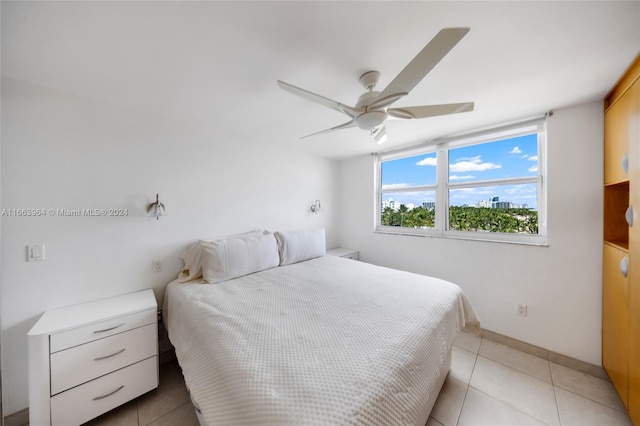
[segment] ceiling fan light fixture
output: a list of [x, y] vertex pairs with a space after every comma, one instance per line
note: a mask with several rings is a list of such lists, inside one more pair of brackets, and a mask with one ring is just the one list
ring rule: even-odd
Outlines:
[[371, 130], [371, 134], [378, 145], [380, 145], [386, 142], [388, 138], [387, 139], [386, 129], [384, 125], [381, 125]]
[[367, 130], [371, 130], [379, 126], [384, 122], [388, 115], [383, 111], [376, 110], [374, 111], [369, 111], [365, 112], [358, 116], [355, 120], [356, 124], [360, 129]]

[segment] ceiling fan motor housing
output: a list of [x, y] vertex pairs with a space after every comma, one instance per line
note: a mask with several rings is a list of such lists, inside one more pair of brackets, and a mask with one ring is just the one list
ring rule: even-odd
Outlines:
[[367, 91], [360, 96], [356, 104], [356, 108], [365, 108], [365, 111], [355, 118], [356, 125], [361, 129], [366, 130], [370, 130], [380, 125], [386, 120], [387, 116], [386, 112], [382, 109], [367, 110], [366, 108], [371, 102], [377, 98], [380, 92], [376, 91]]
[[368, 91], [364, 93], [358, 98], [356, 105], [356, 109], [357, 108], [367, 107], [370, 104], [377, 98], [380, 93], [381, 92], [375, 91]]

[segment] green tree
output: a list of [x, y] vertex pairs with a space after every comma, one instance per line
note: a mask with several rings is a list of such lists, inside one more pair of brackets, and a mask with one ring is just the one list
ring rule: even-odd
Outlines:
[[[483, 208], [464, 206], [450, 206], [449, 211], [449, 224], [451, 230], [509, 233], [519, 233], [538, 234], [538, 211], [527, 209]], [[406, 205], [400, 205], [400, 208], [396, 211], [389, 207], [385, 207], [382, 212], [381, 224], [387, 226], [394, 226], [410, 228], [435, 228], [435, 209], [428, 209], [420, 206], [409, 210]]]

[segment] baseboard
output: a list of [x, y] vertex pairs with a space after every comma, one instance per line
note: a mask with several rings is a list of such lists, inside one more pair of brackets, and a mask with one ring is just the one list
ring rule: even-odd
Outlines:
[[21, 426], [28, 425], [29, 421], [29, 416], [28, 407], [17, 412], [7, 416], [4, 419], [4, 426]]
[[610, 378], [602, 366], [596, 365], [548, 350], [516, 339], [497, 333], [483, 329], [481, 333], [481, 336], [490, 340], [552, 362], [609, 382]]

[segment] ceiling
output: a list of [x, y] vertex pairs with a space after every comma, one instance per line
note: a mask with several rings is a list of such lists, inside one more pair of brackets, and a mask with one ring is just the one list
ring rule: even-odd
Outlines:
[[[403, 146], [492, 125], [540, 115], [550, 110], [602, 98], [640, 51], [640, 2], [285, 2], [1, 2], [2, 25], [2, 72], [4, 76], [197, 126], [219, 140], [241, 140], [277, 144], [314, 154], [337, 159]], [[357, 81], [364, 71], [375, 70], [382, 72], [378, 90], [382, 90], [443, 27], [471, 27], [469, 34], [404, 98], [393, 107], [474, 101], [474, 112], [417, 120], [387, 121], [388, 143], [377, 147], [366, 131], [352, 128], [300, 140], [302, 136], [347, 122], [346, 116], [278, 89], [278, 79], [352, 106], [364, 90]]]

